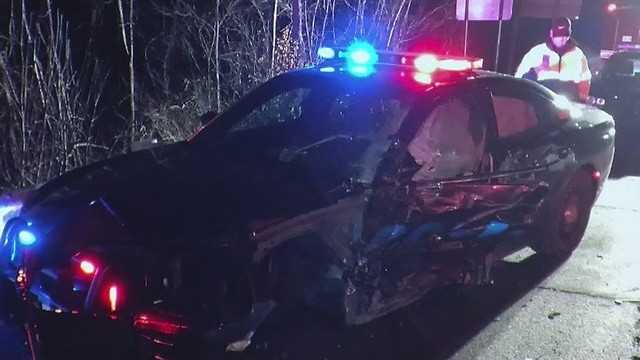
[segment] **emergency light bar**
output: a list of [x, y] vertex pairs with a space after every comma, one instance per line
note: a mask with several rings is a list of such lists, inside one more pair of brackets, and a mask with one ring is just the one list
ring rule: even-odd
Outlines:
[[347, 70], [356, 75], [368, 75], [372, 73], [376, 64], [381, 64], [397, 66], [407, 69], [408, 68], [424, 75], [429, 75], [437, 71], [459, 71], [461, 72], [483, 68], [483, 58], [456, 57], [424, 53], [397, 52], [385, 51], [376, 51], [371, 44], [363, 42], [357, 42], [346, 48], [342, 48], [320, 47], [317, 53], [319, 57], [327, 61], [332, 61], [346, 62]]

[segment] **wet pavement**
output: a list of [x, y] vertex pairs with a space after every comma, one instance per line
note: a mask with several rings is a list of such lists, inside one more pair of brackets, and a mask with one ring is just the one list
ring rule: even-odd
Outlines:
[[[494, 270], [495, 284], [446, 299], [421, 301], [367, 325], [345, 329], [337, 327], [329, 318], [318, 314], [300, 313], [281, 323], [270, 323], [255, 335], [253, 344], [244, 353], [228, 354], [232, 359], [449, 359], [453, 360], [498, 359], [512, 360], [591, 359], [640, 359], [640, 229], [640, 140], [640, 134], [626, 132], [620, 136], [612, 175], [592, 212], [591, 221], [583, 242], [573, 256], [565, 264], [555, 264], [536, 254], [524, 251], [499, 264]], [[0, 359], [22, 360], [28, 358], [21, 331], [0, 326]], [[76, 358], [97, 358], [83, 354]]]

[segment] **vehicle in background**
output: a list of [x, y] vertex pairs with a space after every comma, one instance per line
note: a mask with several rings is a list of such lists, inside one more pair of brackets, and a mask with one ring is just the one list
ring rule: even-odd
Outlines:
[[640, 131], [640, 50], [627, 51], [615, 52], [608, 58], [603, 61], [602, 67], [592, 80], [592, 85], [591, 94], [595, 97], [603, 98], [605, 102], [602, 108], [616, 119], [616, 124], [620, 129]]

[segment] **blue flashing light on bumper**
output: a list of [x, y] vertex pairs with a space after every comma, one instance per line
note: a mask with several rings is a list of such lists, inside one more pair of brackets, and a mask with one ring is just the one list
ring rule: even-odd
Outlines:
[[36, 239], [36, 237], [34, 233], [28, 230], [21, 230], [18, 235], [18, 239], [21, 245], [25, 246], [29, 246], [35, 243]]

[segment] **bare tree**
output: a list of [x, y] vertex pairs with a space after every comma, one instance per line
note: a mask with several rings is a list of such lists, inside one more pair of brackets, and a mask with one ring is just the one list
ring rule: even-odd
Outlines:
[[128, 8], [123, 0], [117, 0], [118, 9], [123, 45], [128, 56], [128, 60], [130, 109], [130, 126], [127, 132], [127, 142], [129, 147], [136, 139], [139, 128], [136, 116], [136, 80], [134, 64], [134, 7], [134, 0], [128, 0]]
[[[447, 0], [446, 5], [434, 6], [426, 1], [402, 0], [238, 0], [138, 2], [131, 0], [115, 0], [120, 26], [120, 35], [128, 62], [128, 110], [125, 149], [138, 139], [159, 137], [169, 141], [177, 141], [192, 135], [199, 125], [196, 120], [200, 114], [211, 111], [220, 112], [255, 86], [287, 70], [316, 63], [316, 49], [322, 45], [346, 45], [356, 39], [368, 40], [380, 48], [405, 49], [411, 41], [426, 34], [453, 18], [454, 0]], [[96, 140], [96, 122], [99, 117], [104, 87], [108, 77], [101, 64], [88, 58], [75, 65], [72, 59], [65, 21], [48, 4], [39, 19], [27, 13], [22, 1], [12, 0], [11, 22], [5, 37], [0, 39], [0, 117], [8, 119], [0, 129], [3, 143], [2, 178], [14, 185], [31, 185], [78, 166], [108, 155], [106, 145]], [[152, 31], [135, 25], [135, 15], [141, 13], [159, 20]], [[108, 143], [113, 150], [114, 139], [104, 139]]]
[[51, 8], [49, 1], [42, 17], [27, 12], [23, 1], [13, 0], [7, 36], [0, 38], [0, 117], [2, 121], [2, 155], [0, 159], [1, 179], [5, 183], [4, 188], [30, 187], [62, 173], [104, 157], [109, 149], [105, 144], [97, 140], [95, 126], [100, 117], [101, 101], [108, 75], [96, 60], [80, 59], [80, 66], [74, 66], [68, 34], [68, 27], [64, 18]]
[[[314, 58], [314, 52], [321, 44], [334, 45], [345, 45], [356, 39], [368, 40], [378, 48], [404, 50], [407, 42], [417, 37], [423, 37], [448, 22], [452, 21], [455, 2], [451, 0], [447, 0], [444, 4], [437, 6], [430, 5], [431, 2], [407, 0], [317, 0], [309, 2], [305, 2], [306, 6], [303, 10], [303, 44], [300, 46], [307, 50], [309, 58]], [[339, 26], [336, 13], [345, 25]]]
[[150, 95], [144, 97], [139, 105], [143, 137], [155, 133], [172, 140], [188, 137], [197, 125], [192, 120], [198, 114], [211, 110], [219, 112], [256, 85], [279, 73], [316, 62], [316, 50], [322, 44], [344, 45], [358, 38], [369, 40], [381, 48], [402, 49], [408, 40], [426, 33], [452, 18], [453, 0], [442, 6], [435, 7], [411, 0], [274, 0], [269, 2], [254, 0], [216, 0], [208, 2], [185, 0], [181, 2], [154, 4], [153, 10], [162, 17], [164, 26], [161, 31], [146, 42], [145, 61], [151, 84], [146, 84]]

